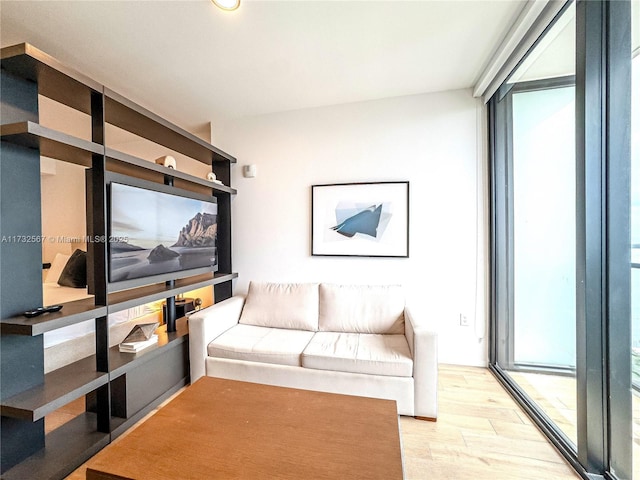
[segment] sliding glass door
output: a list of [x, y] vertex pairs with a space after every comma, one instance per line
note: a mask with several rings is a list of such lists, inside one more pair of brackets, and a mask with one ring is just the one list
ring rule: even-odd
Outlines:
[[513, 164], [513, 361], [510, 370], [518, 383], [538, 404], [546, 414], [572, 442], [576, 442], [575, 368], [576, 364], [575, 293], [576, 246], [575, 195], [575, 88], [572, 77], [554, 81], [542, 80], [518, 85], [512, 90]]
[[575, 34], [575, 6], [571, 4], [506, 82], [493, 102], [495, 110], [494, 130], [501, 144], [494, 144], [494, 171], [502, 176], [495, 180], [494, 194], [503, 210], [497, 211], [501, 246], [494, 253], [494, 259], [501, 258], [502, 288], [496, 293], [503, 307], [499, 312], [498, 364], [504, 373], [569, 443], [577, 444], [576, 393], [576, 239]]
[[[630, 40], [636, 38], [634, 54], [638, 58], [638, 2], [618, 1], [591, 0], [568, 3], [489, 101], [489, 116], [491, 151], [491, 368], [583, 478], [640, 479], [639, 461], [631, 458], [640, 438], [640, 411], [633, 386], [640, 387], [640, 141], [640, 95], [637, 63], [634, 59], [632, 98]], [[628, 35], [632, 17], [634, 34]]]
[[631, 131], [631, 265], [631, 279], [632, 355], [633, 409], [633, 470], [634, 478], [640, 479], [640, 1], [632, 2], [632, 32]]
[[513, 332], [514, 366], [575, 372], [575, 138], [573, 134], [575, 127], [575, 89], [570, 79], [569, 85], [557, 87], [545, 86], [546, 82], [538, 81], [529, 85], [538, 87], [533, 91], [522, 87], [512, 89], [513, 159], [514, 327]]

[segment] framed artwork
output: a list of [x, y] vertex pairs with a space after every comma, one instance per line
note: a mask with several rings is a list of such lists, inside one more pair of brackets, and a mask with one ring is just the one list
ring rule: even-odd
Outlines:
[[409, 257], [409, 181], [396, 182], [354, 183], [322, 185], [312, 185], [312, 227], [311, 231], [312, 255], [319, 256]]

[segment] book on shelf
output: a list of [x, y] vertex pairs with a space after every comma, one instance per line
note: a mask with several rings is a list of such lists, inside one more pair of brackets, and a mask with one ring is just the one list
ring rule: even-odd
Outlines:
[[133, 328], [125, 338], [119, 345], [119, 352], [134, 353], [156, 344], [159, 338], [155, 332], [159, 325], [158, 321], [153, 323], [139, 324], [133, 327]]

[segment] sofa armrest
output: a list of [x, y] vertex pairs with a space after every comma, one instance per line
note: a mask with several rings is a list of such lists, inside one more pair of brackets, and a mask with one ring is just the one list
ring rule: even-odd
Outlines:
[[189, 346], [190, 368], [190, 380], [192, 384], [199, 378], [206, 375], [205, 361], [207, 356], [207, 347], [210, 342], [223, 333], [238, 323], [246, 296], [238, 295], [201, 310], [189, 317]]
[[437, 333], [429, 330], [416, 321], [409, 310], [405, 308], [405, 335], [413, 357], [414, 399], [415, 405], [414, 416], [432, 419], [437, 419], [438, 358], [438, 346]]

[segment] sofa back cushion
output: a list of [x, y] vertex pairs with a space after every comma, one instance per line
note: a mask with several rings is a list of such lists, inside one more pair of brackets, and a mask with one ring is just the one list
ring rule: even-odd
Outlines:
[[395, 285], [366, 286], [321, 284], [319, 290], [320, 297], [319, 316], [319, 331], [384, 334], [404, 334], [404, 315], [405, 299], [401, 286]]
[[307, 283], [303, 284], [288, 284], [251, 282], [239, 323], [244, 324], [277, 328], [281, 328], [314, 331], [318, 331], [318, 309], [319, 301], [318, 284]]

